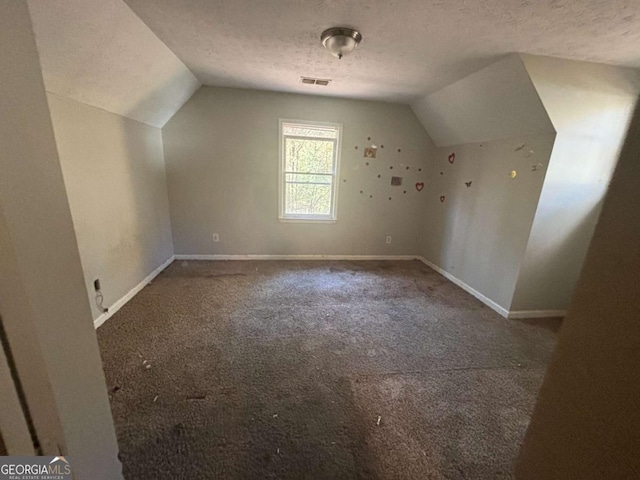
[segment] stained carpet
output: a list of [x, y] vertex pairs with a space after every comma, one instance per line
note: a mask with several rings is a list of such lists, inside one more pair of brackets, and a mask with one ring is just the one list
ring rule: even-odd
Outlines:
[[505, 319], [418, 261], [345, 262], [341, 261], [176, 261], [97, 331], [126, 479], [490, 479], [513, 478], [513, 466], [553, 347], [559, 320], [519, 322]]

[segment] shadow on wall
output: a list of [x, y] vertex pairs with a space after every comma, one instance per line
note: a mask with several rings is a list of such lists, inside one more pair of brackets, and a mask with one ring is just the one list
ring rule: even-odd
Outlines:
[[640, 398], [640, 385], [638, 381], [640, 334], [638, 286], [640, 282], [640, 218], [637, 207], [640, 203], [640, 190], [636, 184], [640, 174], [640, 112], [637, 108], [620, 156], [586, 259], [583, 270], [561, 331], [553, 358], [548, 370], [517, 462], [516, 477], [523, 480], [542, 480], [553, 479], [582, 480], [607, 478], [626, 479], [637, 478], [640, 471], [640, 417], [638, 413]]
[[[618, 140], [620, 132], [615, 131], [608, 134], [565, 133], [458, 146], [440, 150], [438, 163], [432, 172], [430, 208], [426, 246], [426, 257], [507, 310], [521, 312], [566, 310], [576, 283], [600, 210], [600, 205], [607, 190], [610, 176], [616, 164], [620, 146]], [[616, 118], [619, 125], [627, 108], [603, 110], [597, 119], [589, 118], [584, 121], [601, 124], [606, 119]], [[454, 150], [457, 155], [453, 166], [446, 162], [447, 152]], [[517, 178], [509, 179], [506, 174], [512, 169], [517, 172]], [[532, 171], [532, 164], [540, 167], [539, 171]], [[446, 193], [440, 202], [437, 196]], [[473, 184], [464, 187], [470, 179]]]
[[[617, 163], [620, 148], [619, 137], [620, 133], [612, 131], [610, 136], [579, 134], [559, 134], [556, 139], [551, 160], [527, 245], [511, 306], [511, 310], [566, 310], [576, 284], [599, 215], [602, 201], [607, 191], [610, 178]], [[616, 109], [616, 116], [619, 120], [626, 110]], [[612, 110], [603, 112], [604, 118], [611, 118]]]
[[[581, 271], [587, 249], [600, 213], [603, 197], [601, 197], [599, 202], [591, 207], [589, 211], [584, 214], [584, 205], [576, 198], [573, 203], [564, 203], [555, 212], [558, 221], [562, 221], [566, 215], [565, 210], [569, 211], [575, 207], [583, 212], [562, 229], [562, 235], [552, 236], [542, 239], [538, 242], [539, 252], [536, 256], [529, 254], [525, 257], [512, 302], [511, 309], [517, 311], [537, 310], [541, 304], [545, 310], [554, 310], [561, 311], [567, 309], [563, 299], [571, 298]], [[551, 217], [548, 221], [555, 221]]]

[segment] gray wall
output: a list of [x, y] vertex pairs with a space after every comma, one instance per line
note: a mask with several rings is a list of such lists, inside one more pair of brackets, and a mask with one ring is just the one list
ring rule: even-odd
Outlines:
[[[438, 91], [411, 105], [439, 147], [435, 160], [431, 165], [426, 218], [421, 251], [426, 259], [475, 290], [504, 315], [509, 310], [519, 272], [555, 138], [555, 131], [519, 55], [510, 55], [486, 68]], [[513, 180], [508, 176], [513, 169], [518, 174]], [[447, 160], [453, 152], [456, 156], [453, 164]], [[543, 165], [532, 172], [532, 165]]]
[[558, 133], [519, 276], [511, 310], [522, 311], [551, 310], [566, 310], [570, 302], [613, 170], [616, 164], [624, 136], [640, 87], [640, 72], [634, 70], [537, 56], [523, 55], [524, 63]]
[[[451, 274], [495, 303], [504, 310], [509, 310], [514, 289], [545, 175], [546, 168], [553, 145], [555, 134], [516, 137], [506, 140], [499, 140], [440, 148], [431, 169], [422, 253], [426, 259]], [[544, 167], [532, 172], [531, 165], [542, 163]], [[450, 153], [456, 153], [453, 165], [448, 160]], [[513, 169], [518, 175], [512, 179], [508, 176]], [[444, 202], [440, 202], [440, 196], [445, 196]], [[471, 187], [465, 186], [470, 181]]]
[[640, 174], [640, 111], [637, 111], [603, 205], [601, 213], [568, 314], [563, 323], [555, 353], [546, 375], [519, 458], [516, 471], [518, 480], [545, 480], [558, 479], [575, 480], [626, 479], [637, 478], [640, 471], [640, 380], [640, 325], [638, 313], [640, 309], [640, 191], [638, 184]]
[[[434, 196], [447, 195], [445, 204], [429, 201], [423, 251], [426, 258], [515, 316], [558, 315], [567, 308], [586, 253], [603, 198], [640, 85], [640, 76], [636, 70], [529, 55], [512, 55], [419, 101], [412, 106], [438, 145], [462, 144], [439, 149], [439, 165], [432, 176]], [[446, 156], [454, 150], [458, 156], [454, 166], [447, 165]], [[481, 178], [466, 192], [464, 183], [477, 177]], [[518, 171], [517, 178], [510, 182], [506, 176], [511, 169]], [[484, 141], [483, 148], [470, 140]]]
[[[403, 105], [244, 90], [202, 87], [163, 128], [163, 133], [175, 254], [322, 254], [345, 255], [414, 255], [418, 253], [427, 189], [417, 192], [415, 182], [428, 180], [426, 168], [433, 156], [433, 144], [410, 108]], [[335, 224], [278, 223], [278, 118], [338, 122], [344, 125], [339, 189], [338, 220]], [[385, 147], [378, 150], [378, 157], [367, 166], [362, 149], [371, 143]], [[390, 187], [391, 174], [404, 176], [403, 187]], [[213, 232], [220, 234], [220, 242], [213, 243]], [[392, 245], [385, 245], [386, 235], [392, 235]]]
[[162, 138], [160, 129], [49, 93], [48, 98], [58, 150], [82, 263], [87, 291], [90, 299], [94, 319], [101, 315], [95, 304], [93, 280], [100, 277], [105, 306], [109, 306], [124, 296], [147, 276], [173, 255]]
[[71, 457], [77, 478], [121, 479], [121, 467], [117, 457], [117, 445], [96, 338], [84, 285], [82, 269], [53, 133], [36, 47], [26, 2], [3, 2], [0, 18], [0, 43], [4, 46], [0, 59], [0, 172], [0, 315], [9, 340], [37, 432], [46, 454], [56, 454], [61, 451]]

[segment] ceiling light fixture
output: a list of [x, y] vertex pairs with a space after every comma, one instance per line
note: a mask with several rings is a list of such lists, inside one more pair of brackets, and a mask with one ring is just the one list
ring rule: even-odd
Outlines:
[[321, 36], [321, 40], [324, 47], [334, 56], [340, 59], [345, 55], [353, 51], [358, 46], [362, 39], [362, 35], [356, 30], [346, 27], [333, 27], [324, 31]]

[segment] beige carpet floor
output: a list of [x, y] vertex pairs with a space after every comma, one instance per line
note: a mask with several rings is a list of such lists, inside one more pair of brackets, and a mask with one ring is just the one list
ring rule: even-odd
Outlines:
[[554, 343], [559, 320], [518, 322], [506, 320], [420, 262], [272, 261], [176, 261], [97, 331], [126, 479], [493, 479], [512, 478], [512, 470]]

